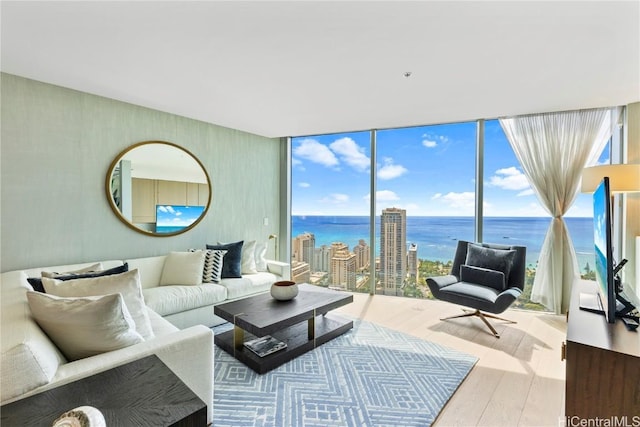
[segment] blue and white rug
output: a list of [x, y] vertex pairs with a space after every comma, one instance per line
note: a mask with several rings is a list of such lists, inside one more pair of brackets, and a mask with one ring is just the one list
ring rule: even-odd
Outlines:
[[[432, 424], [442, 409], [477, 361], [476, 357], [364, 321], [354, 321], [354, 329], [339, 337], [263, 375], [259, 375], [216, 346], [215, 350], [214, 415], [213, 425], [217, 427], [230, 426], [273, 427], [388, 426], [398, 427], [427, 426]], [[215, 334], [231, 328], [228, 324], [213, 328]]]

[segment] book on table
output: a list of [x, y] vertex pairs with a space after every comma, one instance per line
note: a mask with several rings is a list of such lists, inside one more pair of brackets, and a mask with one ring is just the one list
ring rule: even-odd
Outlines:
[[259, 356], [262, 357], [283, 349], [287, 347], [286, 343], [275, 338], [271, 336], [267, 335], [256, 339], [245, 342], [244, 346]]

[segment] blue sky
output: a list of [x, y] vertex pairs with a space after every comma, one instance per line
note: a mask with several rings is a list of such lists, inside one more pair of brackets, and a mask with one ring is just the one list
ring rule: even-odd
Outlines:
[[[376, 163], [377, 175], [377, 215], [386, 207], [396, 207], [406, 209], [409, 216], [474, 216], [476, 122], [448, 124], [378, 131]], [[292, 142], [292, 180], [293, 184], [292, 215], [368, 215], [370, 192], [370, 132], [347, 133], [294, 138]], [[549, 216], [538, 202], [497, 120], [485, 121], [484, 216]], [[580, 194], [566, 216], [592, 216], [593, 208], [591, 194]]]

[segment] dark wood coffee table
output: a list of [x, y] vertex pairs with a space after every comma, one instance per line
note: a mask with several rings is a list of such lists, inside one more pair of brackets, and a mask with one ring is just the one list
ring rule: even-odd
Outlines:
[[[255, 371], [261, 374], [267, 372], [324, 343], [344, 333], [353, 327], [353, 322], [334, 315], [326, 315], [329, 311], [352, 302], [353, 295], [345, 292], [330, 290], [307, 284], [299, 284], [299, 294], [291, 301], [280, 301], [273, 299], [269, 293], [262, 294], [215, 306], [214, 313], [234, 325], [234, 329], [214, 336], [215, 344]], [[287, 343], [287, 347], [269, 355], [261, 357], [244, 347], [244, 341], [269, 335]]]
[[1, 426], [35, 426], [50, 427], [61, 414], [76, 407], [87, 405], [96, 407], [103, 413], [107, 427], [147, 426], [151, 427], [170, 426], [198, 426], [205, 427], [207, 423], [207, 405], [196, 395], [155, 355], [152, 355], [34, 395], [2, 406], [1, 411]]

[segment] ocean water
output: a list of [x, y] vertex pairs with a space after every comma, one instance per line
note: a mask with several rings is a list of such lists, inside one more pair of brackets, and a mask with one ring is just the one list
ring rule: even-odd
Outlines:
[[[423, 217], [407, 216], [407, 244], [414, 243], [418, 245], [418, 258], [446, 262], [453, 258], [458, 240], [474, 241], [474, 217]], [[546, 217], [485, 217], [483, 229], [483, 241], [493, 243], [516, 245], [527, 246], [527, 264], [535, 267], [551, 219]], [[353, 248], [362, 238], [369, 244], [369, 220], [367, 216], [292, 216], [292, 237], [306, 232], [314, 233], [316, 246], [329, 245], [334, 242], [342, 242]], [[574, 245], [580, 268], [584, 269], [587, 262], [592, 270], [594, 266], [593, 218], [565, 218], [570, 237]], [[376, 216], [376, 237], [379, 237], [379, 224], [380, 218]], [[376, 240], [376, 253], [379, 253], [379, 241]]]

